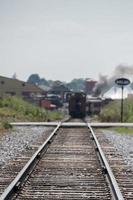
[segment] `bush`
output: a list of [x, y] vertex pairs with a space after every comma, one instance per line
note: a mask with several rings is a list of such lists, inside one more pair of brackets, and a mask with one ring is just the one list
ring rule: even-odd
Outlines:
[[37, 106], [31, 104], [18, 97], [7, 97], [5, 98], [0, 100], [0, 115], [1, 119], [6, 120], [6, 119], [10, 121], [14, 120], [17, 121], [47, 121], [48, 119], [52, 121], [52, 120], [56, 120], [61, 119], [61, 113], [54, 111], [50, 112]]
[[100, 113], [100, 120], [103, 122], [118, 122], [120, 119], [120, 107], [118, 102], [112, 102], [110, 103], [103, 108]]
[[11, 129], [12, 127], [12, 125], [7, 121], [3, 121], [2, 123], [2, 127], [6, 129]]
[[[100, 113], [100, 120], [103, 122], [120, 122], [121, 118], [121, 101], [119, 100], [115, 100], [117, 101], [114, 101], [110, 103], [103, 108]], [[133, 101], [130, 99], [126, 99], [125, 101], [124, 99], [123, 106], [123, 121], [126, 122], [133, 122]]]

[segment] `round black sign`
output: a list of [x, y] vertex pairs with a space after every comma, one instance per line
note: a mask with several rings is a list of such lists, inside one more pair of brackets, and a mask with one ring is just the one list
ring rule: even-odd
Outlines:
[[120, 78], [118, 79], [117, 80], [116, 78], [115, 83], [121, 86], [125, 86], [130, 84], [130, 80], [125, 78]]

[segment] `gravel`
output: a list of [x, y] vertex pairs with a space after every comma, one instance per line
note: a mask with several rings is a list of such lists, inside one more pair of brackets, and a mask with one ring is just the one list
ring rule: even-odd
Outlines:
[[129, 168], [133, 170], [133, 134], [120, 134], [114, 131], [110, 131], [106, 130], [102, 131], [107, 134], [104, 134], [106, 137], [114, 146], [119, 153], [122, 154], [123, 158], [125, 162], [128, 166]]
[[15, 127], [14, 130], [12, 130], [9, 132], [3, 135], [0, 139], [0, 166], [2, 166], [6, 164], [9, 160], [16, 157], [16, 155], [20, 154], [23, 150], [27, 148], [31, 145], [35, 143], [36, 140], [44, 135], [46, 130], [48, 130], [48, 128], [44, 127]]
[[[25, 149], [29, 147], [30, 145], [34, 144], [37, 139], [43, 137], [44, 134], [45, 136], [45, 131], [49, 129], [45, 127], [16, 127], [13, 131], [9, 132], [8, 133], [3, 135], [0, 139], [0, 166], [4, 165], [6, 163], [11, 159], [16, 157], [19, 154]], [[131, 134], [121, 134], [114, 132], [116, 131], [103, 130], [105, 136], [115, 147], [123, 156], [123, 158], [128, 166], [133, 170], [133, 135]]]

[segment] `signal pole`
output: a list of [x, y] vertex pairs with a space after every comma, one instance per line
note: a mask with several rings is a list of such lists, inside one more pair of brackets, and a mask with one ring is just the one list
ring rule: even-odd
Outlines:
[[123, 94], [124, 86], [122, 86], [121, 89], [122, 89], [122, 93], [121, 104], [121, 124], [123, 121]]
[[120, 79], [116, 79], [115, 82], [117, 85], [121, 86], [122, 92], [121, 105], [121, 124], [123, 121], [123, 94], [124, 86], [129, 85], [130, 84], [130, 80], [129, 80], [125, 78], [118, 78]]

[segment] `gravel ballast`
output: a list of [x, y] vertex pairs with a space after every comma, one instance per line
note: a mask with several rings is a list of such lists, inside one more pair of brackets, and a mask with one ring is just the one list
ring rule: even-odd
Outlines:
[[[33, 126], [29, 127], [28, 126], [26, 127], [15, 127], [14, 129], [0, 137], [0, 166], [4, 165], [6, 163], [11, 159], [16, 157], [16, 155], [21, 154], [22, 151], [27, 149], [30, 145], [34, 144], [36, 140], [44, 136], [46, 137], [46, 136], [45, 132], [48, 131], [48, 128], [44, 127], [37, 127]], [[114, 132], [116, 131], [108, 130], [102, 130], [102, 131], [107, 139], [112, 143], [119, 153], [120, 152], [122, 155], [124, 160], [129, 167], [133, 169], [133, 134], [121, 134]]]
[[103, 130], [105, 136], [113, 145], [116, 149], [122, 156], [125, 162], [129, 168], [133, 170], [133, 134], [121, 134], [114, 131], [107, 130]]
[[2, 136], [0, 138], [0, 166], [1, 166], [5, 165], [8, 161], [14, 158], [24, 150], [25, 150], [31, 146], [31, 145], [35, 143], [35, 141], [42, 137], [42, 143], [43, 141], [43, 136], [47, 137], [45, 133], [48, 132], [48, 128], [44, 127], [37, 127], [33, 126], [28, 127], [28, 126], [26, 127], [15, 127], [13, 128], [15, 129], [11, 130]]

